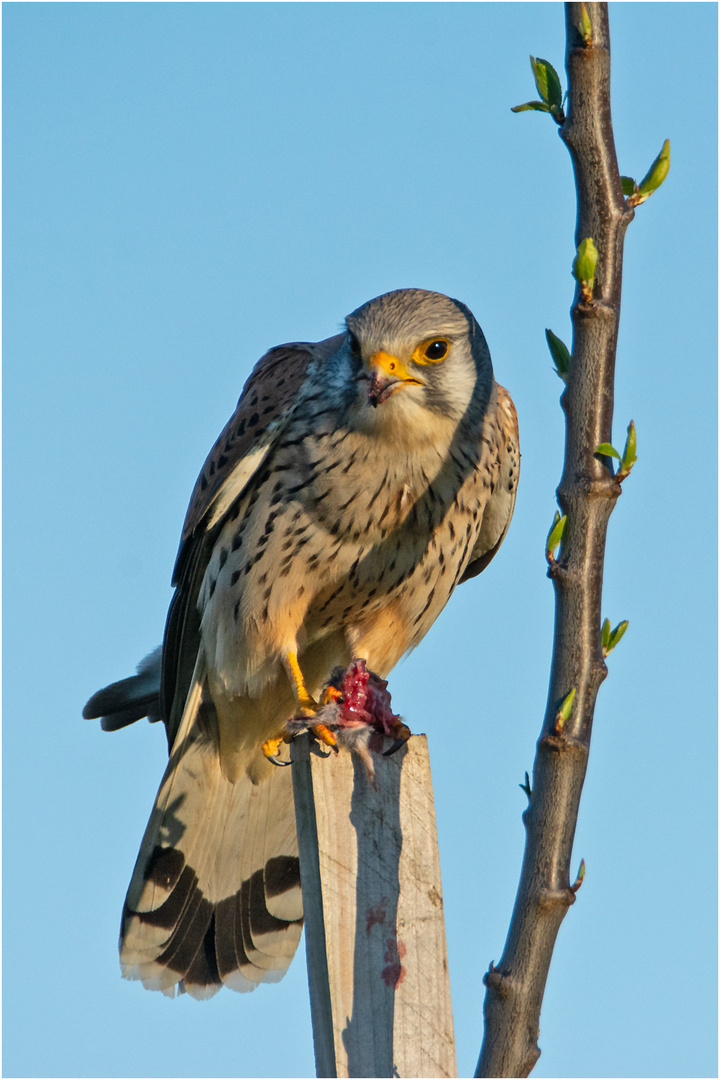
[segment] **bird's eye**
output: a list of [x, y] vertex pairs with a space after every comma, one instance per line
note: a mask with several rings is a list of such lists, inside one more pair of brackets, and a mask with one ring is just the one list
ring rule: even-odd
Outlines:
[[425, 345], [422, 351], [422, 359], [429, 362], [437, 362], [443, 359], [448, 353], [449, 344], [447, 340], [443, 339], [435, 339]]
[[359, 358], [361, 355], [361, 349], [360, 344], [358, 340], [355, 335], [349, 332], [349, 346], [351, 354], [355, 358]]
[[450, 346], [450, 341], [446, 338], [431, 338], [424, 341], [417, 345], [412, 355], [412, 359], [415, 363], [420, 365], [427, 364], [438, 363], [444, 359], [448, 354]]

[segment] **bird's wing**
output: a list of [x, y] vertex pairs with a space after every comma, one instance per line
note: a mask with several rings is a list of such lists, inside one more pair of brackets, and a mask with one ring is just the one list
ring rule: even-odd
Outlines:
[[342, 334], [318, 343], [292, 343], [272, 348], [257, 363], [246, 384], [235, 411], [210, 452], [194, 488], [183, 528], [181, 544], [173, 577], [176, 590], [169, 610], [164, 639], [162, 665], [161, 709], [171, 747], [180, 722], [196, 661], [200, 638], [200, 614], [197, 607], [197, 599], [217, 531], [227, 514], [261, 467], [290, 416], [299, 393], [313, 362], [321, 362], [337, 350], [343, 339]]
[[177, 588], [168, 615], [164, 646], [154, 651], [138, 668], [138, 674], [110, 685], [92, 696], [82, 712], [85, 718], [102, 718], [103, 730], [114, 731], [147, 715], [151, 721], [164, 719], [170, 751], [176, 736], [197, 657], [200, 619], [196, 600], [210, 554], [215, 528], [243, 491], [270, 452], [314, 360], [321, 362], [335, 352], [344, 338], [341, 334], [317, 343], [296, 342], [273, 347], [259, 360], [247, 381], [235, 411], [210, 452], [194, 488], [183, 527], [181, 544], [172, 579]]
[[520, 465], [518, 422], [514, 404], [508, 392], [497, 383], [497, 400], [495, 413], [500, 445], [500, 469], [497, 482], [485, 510], [480, 534], [460, 583], [476, 576], [484, 570], [498, 551], [508, 530], [514, 509]]
[[205, 528], [211, 528], [220, 519], [244, 488], [261, 463], [275, 439], [283, 418], [287, 415], [300, 390], [313, 360], [322, 360], [331, 355], [342, 343], [343, 334], [317, 343], [290, 343], [270, 349], [255, 366], [244, 388], [235, 411], [218, 438], [206, 460], [193, 490], [182, 533], [182, 545], [188, 540], [202, 521], [207, 518]]
[[[201, 998], [213, 995], [223, 984], [237, 990], [252, 990], [259, 982], [276, 981], [287, 969], [299, 941], [303, 919], [292, 786], [288, 771], [267, 765], [261, 782], [253, 783], [247, 771], [230, 778], [221, 763], [218, 711], [211, 695], [201, 639], [198, 594], [222, 522], [265, 462], [291, 413], [312, 363], [331, 354], [343, 339], [335, 338], [317, 345], [299, 343], [270, 350], [260, 361], [249, 378], [235, 412], [210, 453], [192, 494], [173, 580], [177, 588], [169, 612], [162, 654], [161, 712], [167, 728], [170, 756], [126, 897], [121, 934], [120, 958], [125, 977], [140, 979], [146, 987], [173, 994], [179, 989]], [[132, 682], [120, 690], [132, 695], [138, 687]]]
[[292, 786], [289, 770], [268, 767], [264, 781], [254, 785], [245, 773], [232, 783], [222, 772], [218, 750], [217, 717], [206, 685], [203, 655], [200, 649], [178, 734], [155, 802], [128, 891], [122, 918], [120, 958], [124, 976], [172, 996], [184, 990], [196, 998], [210, 998], [223, 984], [240, 991], [252, 990], [260, 982], [274, 982], [283, 976], [299, 943], [302, 924], [302, 904]]
[[162, 646], [159, 646], [138, 665], [137, 674], [109, 685], [94, 694], [88, 701], [83, 710], [82, 716], [86, 719], [101, 719], [102, 730], [115, 731], [146, 716], [152, 722], [160, 721], [160, 689]]

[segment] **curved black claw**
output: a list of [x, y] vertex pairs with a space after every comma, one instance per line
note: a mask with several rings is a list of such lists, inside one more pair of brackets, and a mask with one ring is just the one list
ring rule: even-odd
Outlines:
[[284, 767], [292, 765], [292, 761], [289, 760], [285, 761], [271, 755], [267, 755], [266, 759], [275, 765], [280, 767]]
[[391, 756], [397, 752], [408, 740], [407, 738], [397, 738], [393, 743], [389, 749], [383, 752], [382, 756]]
[[[321, 750], [321, 743], [316, 739], [310, 743], [310, 752], [319, 757], [324, 758], [331, 756], [331, 748], [328, 748], [327, 754]], [[337, 752], [337, 746], [333, 748]]]

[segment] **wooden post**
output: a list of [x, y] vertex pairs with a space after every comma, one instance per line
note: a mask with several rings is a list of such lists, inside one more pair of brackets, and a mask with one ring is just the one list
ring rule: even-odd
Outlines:
[[293, 774], [317, 1077], [453, 1077], [457, 1076], [434, 808], [426, 736], [415, 736], [389, 759], [375, 754], [375, 789], [369, 782], [362, 761], [345, 750], [320, 758], [307, 734], [292, 742]]

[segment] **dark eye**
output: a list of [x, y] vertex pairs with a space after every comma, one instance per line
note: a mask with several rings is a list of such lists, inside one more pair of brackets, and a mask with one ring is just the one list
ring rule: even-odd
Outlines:
[[444, 340], [440, 339], [429, 343], [424, 350], [424, 357], [430, 361], [438, 361], [444, 358], [448, 351], [448, 342]]
[[355, 358], [360, 358], [361, 354], [361, 349], [360, 344], [358, 340], [355, 335], [349, 332], [349, 346], [351, 354]]

